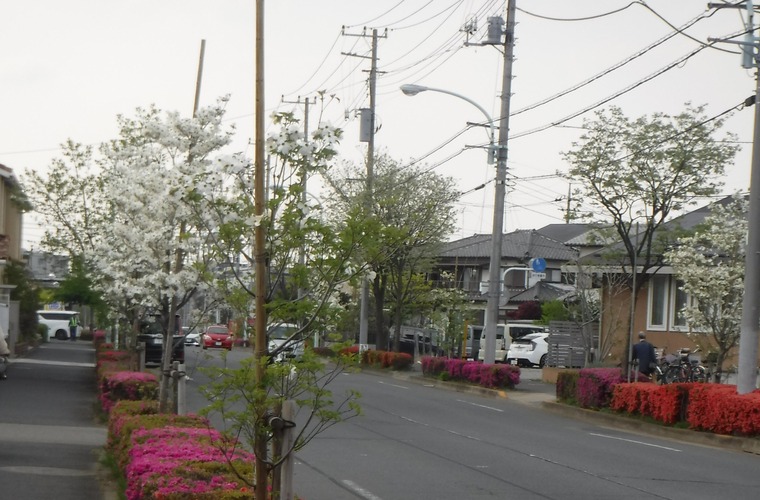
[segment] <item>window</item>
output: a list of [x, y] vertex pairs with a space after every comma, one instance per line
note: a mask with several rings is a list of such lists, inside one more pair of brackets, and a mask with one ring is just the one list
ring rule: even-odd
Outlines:
[[688, 327], [684, 312], [684, 309], [690, 305], [690, 299], [687, 293], [683, 289], [683, 281], [678, 280], [673, 288], [673, 296], [672, 300], [673, 304], [671, 323], [673, 330], [684, 330]]
[[649, 282], [649, 305], [648, 328], [653, 329], [666, 329], [667, 292], [669, 276], [653, 275]]

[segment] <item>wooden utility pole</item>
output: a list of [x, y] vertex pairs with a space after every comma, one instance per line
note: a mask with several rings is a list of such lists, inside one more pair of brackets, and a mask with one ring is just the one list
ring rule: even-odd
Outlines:
[[255, 283], [255, 338], [254, 347], [255, 383], [259, 396], [253, 417], [255, 424], [254, 450], [255, 458], [255, 500], [267, 500], [268, 469], [266, 463], [267, 451], [267, 435], [265, 426], [266, 406], [265, 368], [266, 350], [266, 332], [267, 318], [266, 313], [267, 272], [268, 262], [266, 251], [266, 225], [263, 220], [265, 209], [265, 193], [264, 184], [266, 172], [265, 154], [264, 119], [265, 108], [264, 81], [264, 0], [256, 0], [255, 71], [255, 102], [254, 125], [255, 129], [254, 188], [254, 209], [257, 223], [254, 228]]

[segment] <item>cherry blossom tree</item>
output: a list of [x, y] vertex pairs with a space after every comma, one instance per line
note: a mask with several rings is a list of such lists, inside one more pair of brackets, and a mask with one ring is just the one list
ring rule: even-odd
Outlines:
[[[672, 266], [681, 284], [681, 288], [690, 298], [682, 312], [689, 326], [689, 335], [708, 348], [717, 347], [716, 380], [719, 380], [723, 364], [729, 352], [739, 342], [745, 267], [745, 249], [748, 226], [747, 222], [748, 202], [747, 197], [736, 195], [726, 204], [715, 203], [711, 207], [711, 213], [691, 236], [680, 238], [675, 246], [664, 255]], [[713, 339], [709, 344], [699, 340], [706, 334]]]

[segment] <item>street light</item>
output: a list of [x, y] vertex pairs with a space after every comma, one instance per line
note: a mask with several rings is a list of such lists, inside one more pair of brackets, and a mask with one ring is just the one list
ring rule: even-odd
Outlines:
[[467, 97], [451, 91], [437, 88], [433, 88], [415, 84], [403, 84], [400, 88], [403, 93], [408, 96], [415, 96], [421, 92], [428, 91], [443, 93], [459, 98], [466, 101], [474, 106], [481, 111], [486, 118], [489, 129], [488, 163], [492, 164], [494, 160], [494, 153], [495, 129], [492, 117], [489, 114], [484, 108], [474, 101]]
[[[484, 350], [484, 363], [495, 363], [496, 332], [499, 314], [501, 260], [504, 204], [505, 192], [506, 154], [500, 154], [497, 169], [495, 187], [495, 197], [492, 234], [492, 246], [489, 264], [489, 283], [485, 321], [486, 345], [482, 346]], [[400, 88], [405, 95], [412, 96], [424, 91], [430, 91], [448, 94], [466, 101], [478, 108], [485, 116], [490, 129], [488, 163], [493, 163], [496, 149], [494, 142], [495, 138], [493, 119], [484, 108], [472, 100], [455, 92], [412, 84], [404, 84]]]

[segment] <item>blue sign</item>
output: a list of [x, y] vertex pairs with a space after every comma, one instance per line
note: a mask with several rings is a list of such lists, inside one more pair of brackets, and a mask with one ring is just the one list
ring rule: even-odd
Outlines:
[[534, 258], [530, 260], [530, 266], [534, 272], [541, 273], [545, 271], [546, 269], [546, 263], [545, 259], [541, 258]]

